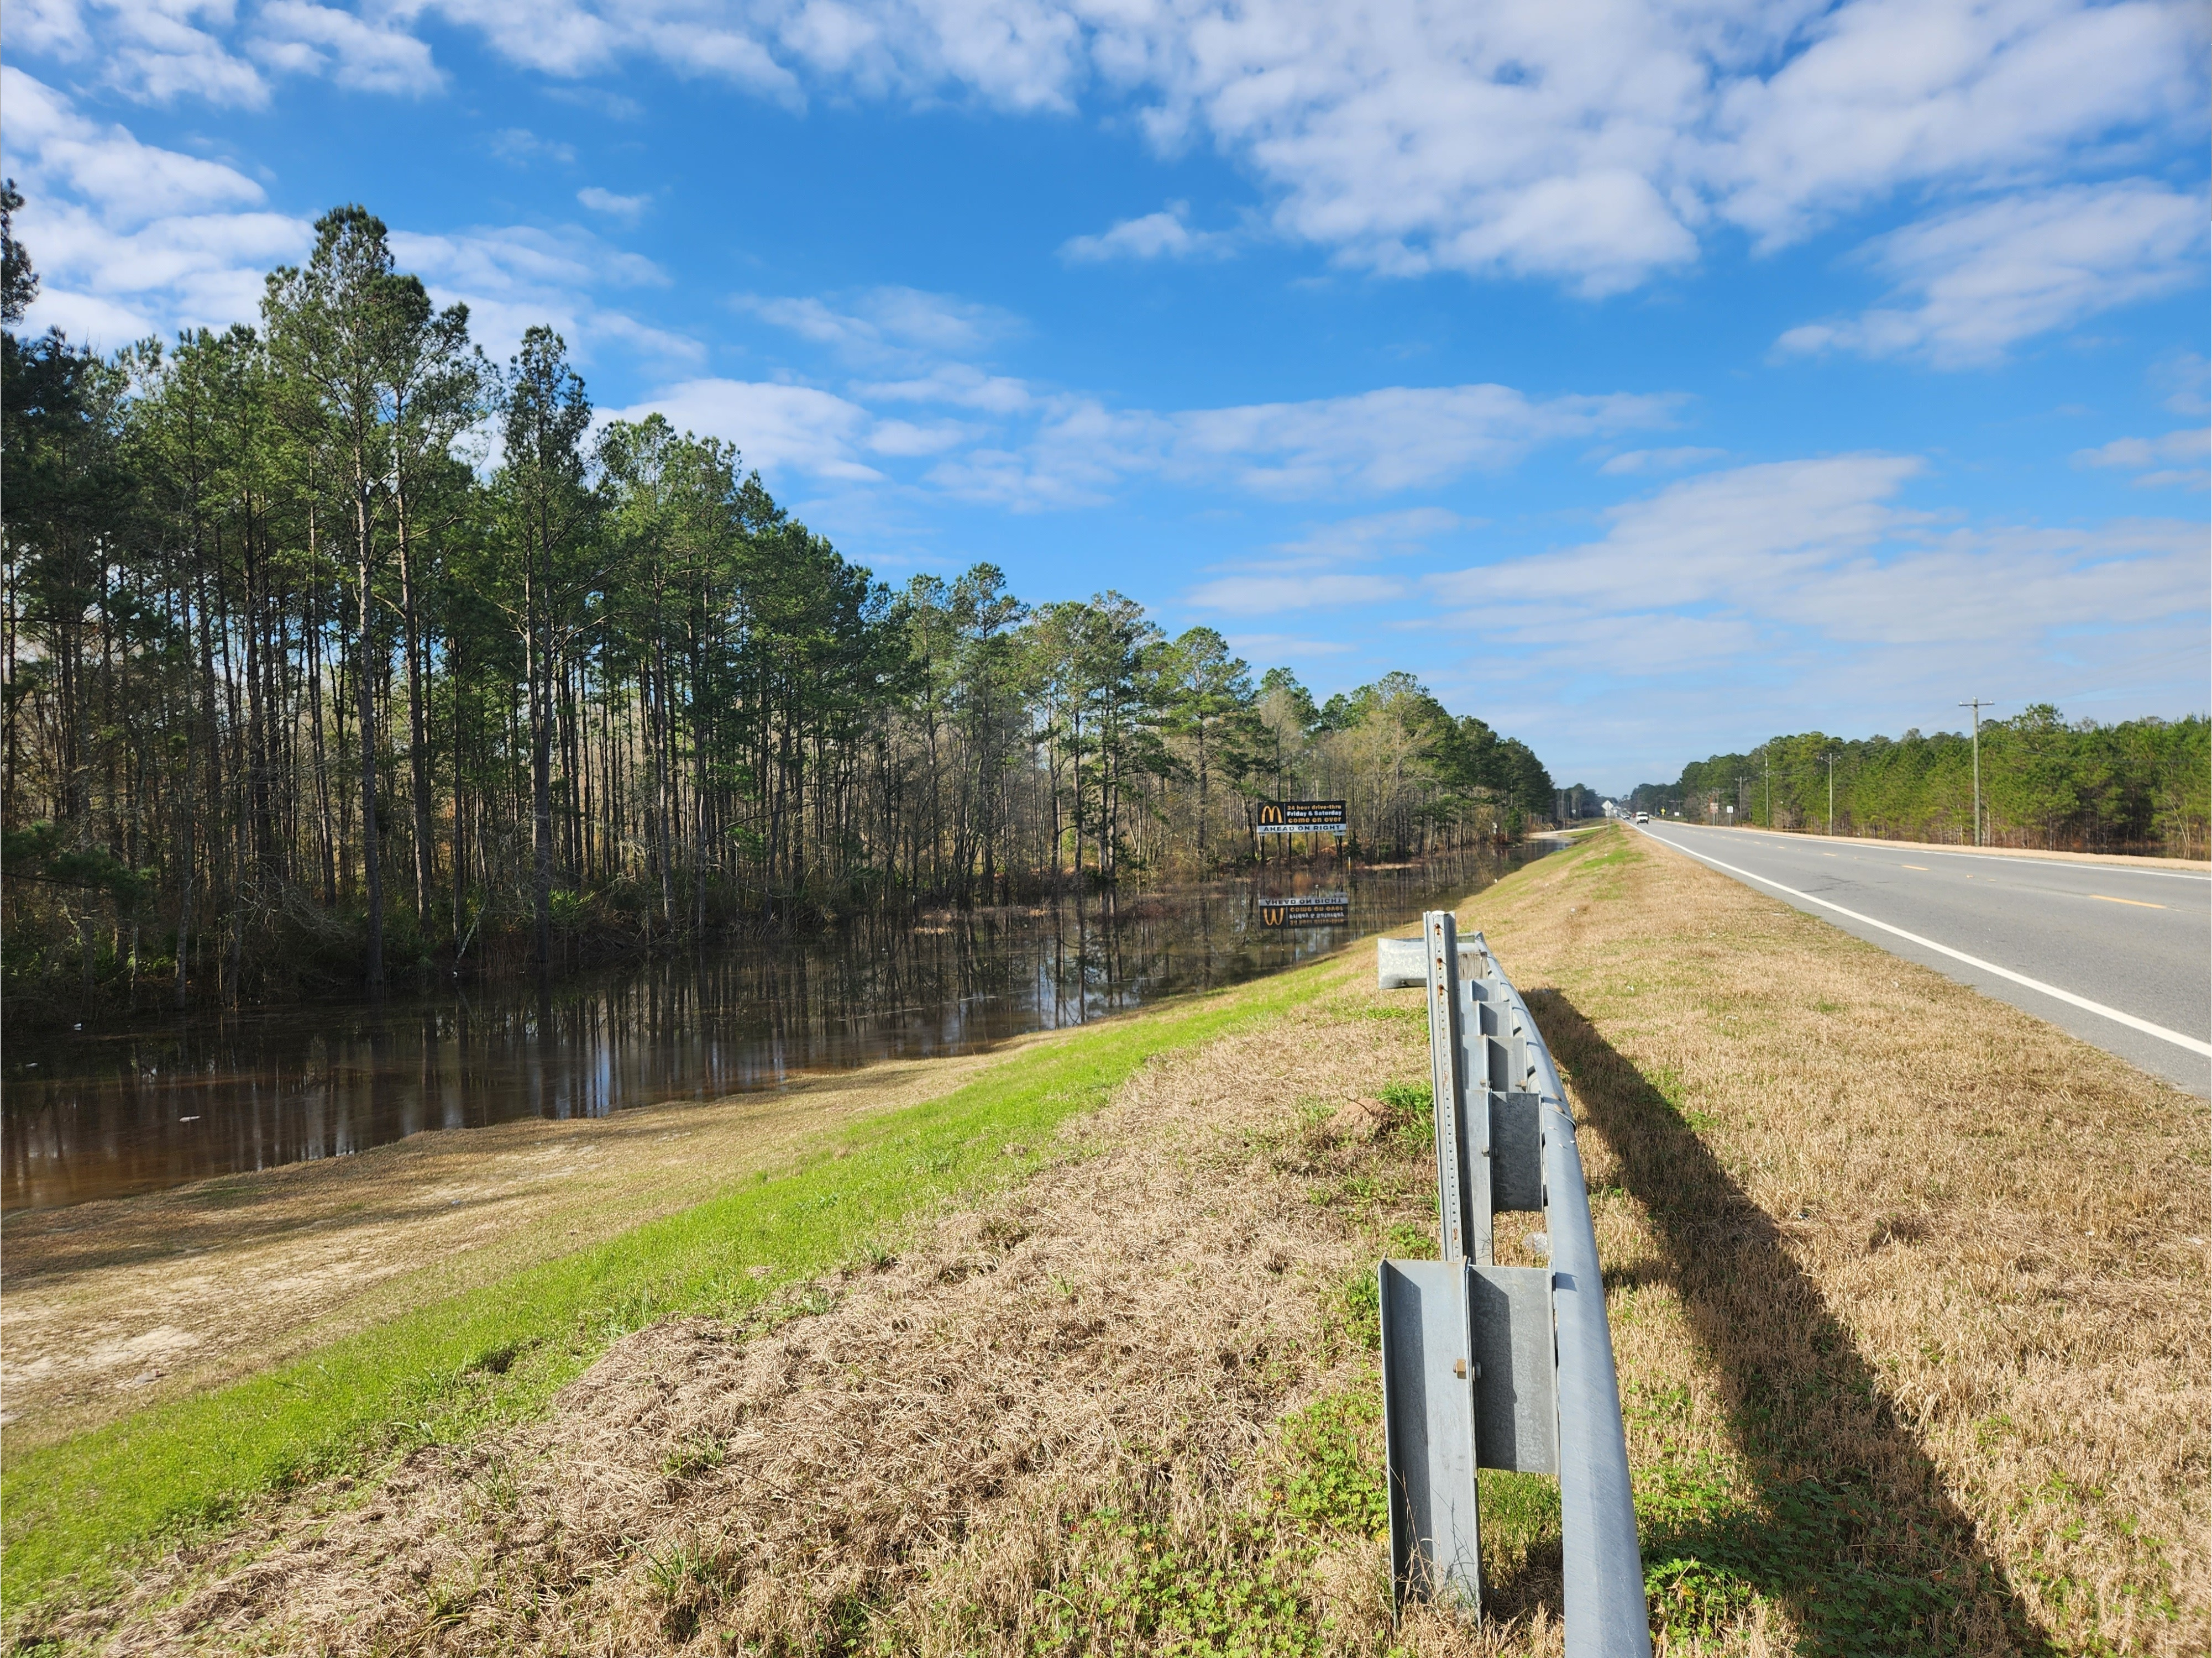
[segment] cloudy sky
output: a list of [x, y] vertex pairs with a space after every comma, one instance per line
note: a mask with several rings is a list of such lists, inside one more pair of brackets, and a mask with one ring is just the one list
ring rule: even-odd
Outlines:
[[304, 252], [319, 210], [360, 200], [440, 297], [465, 299], [495, 355], [538, 320], [563, 331], [603, 410], [650, 410], [738, 443], [781, 499], [889, 580], [992, 559], [1034, 600], [1125, 590], [1171, 628], [1213, 623], [1258, 667], [1286, 663], [1324, 695], [1398, 666], [1535, 746], [1559, 776], [1616, 789], [1778, 732], [1957, 728], [1964, 696], [2105, 718], [2203, 712], [2212, 700], [2207, 501], [2207, 13], [2198, 0], [1688, 0], [1641, 5], [1601, 0], [12, 0], [0, 87], [0, 150], [30, 199], [20, 224], [46, 284], [31, 321], [99, 343], [255, 316], [263, 270]]

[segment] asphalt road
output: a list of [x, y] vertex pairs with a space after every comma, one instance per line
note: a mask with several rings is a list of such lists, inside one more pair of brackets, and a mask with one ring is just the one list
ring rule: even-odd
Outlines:
[[1654, 822], [1642, 832], [1862, 938], [2028, 1011], [2200, 1096], [2212, 1097], [2212, 877], [2180, 870], [2000, 856], [1935, 847], [1876, 847], [1808, 836]]

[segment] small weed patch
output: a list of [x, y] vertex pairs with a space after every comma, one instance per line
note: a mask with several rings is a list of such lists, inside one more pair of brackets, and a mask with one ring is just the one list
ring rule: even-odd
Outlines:
[[1312, 1552], [1245, 1521], [1203, 1540], [1185, 1537], [1158, 1517], [1107, 1507], [1073, 1522], [1069, 1567], [1055, 1582], [1038, 1592], [1029, 1649], [1034, 1654], [1121, 1653], [1141, 1649], [1181, 1655], [1219, 1654], [1244, 1658], [1300, 1658], [1322, 1651], [1320, 1621], [1299, 1584]]
[[1285, 1420], [1283, 1437], [1288, 1459], [1279, 1496], [1285, 1511], [1309, 1530], [1334, 1530], [1366, 1537], [1387, 1537], [1389, 1524], [1387, 1494], [1382, 1471], [1380, 1383], [1376, 1376], [1372, 1388], [1322, 1399]]

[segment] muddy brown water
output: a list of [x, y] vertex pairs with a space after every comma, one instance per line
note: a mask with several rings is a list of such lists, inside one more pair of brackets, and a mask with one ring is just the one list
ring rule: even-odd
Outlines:
[[[861, 918], [814, 938], [738, 941], [536, 987], [465, 987], [383, 1001], [202, 1013], [8, 1045], [0, 1109], [0, 1210], [45, 1209], [355, 1151], [421, 1132], [526, 1119], [599, 1117], [626, 1107], [778, 1088], [798, 1078], [885, 1060], [969, 1053], [1029, 1032], [1075, 1024], [1177, 993], [1230, 985], [1290, 967], [1490, 884], [1522, 857], [1474, 853], [1287, 881], [1245, 880], [963, 914]], [[1348, 926], [1273, 925], [1261, 898], [1323, 890], [1349, 891]]]

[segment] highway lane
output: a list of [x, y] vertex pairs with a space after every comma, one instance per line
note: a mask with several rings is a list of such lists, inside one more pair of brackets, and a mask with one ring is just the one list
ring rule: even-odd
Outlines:
[[2212, 878], [2191, 871], [1987, 855], [1938, 847], [1878, 847], [1804, 836], [1654, 822], [1641, 831], [1868, 940], [2023, 1009], [2202, 1096], [2212, 1096]]

